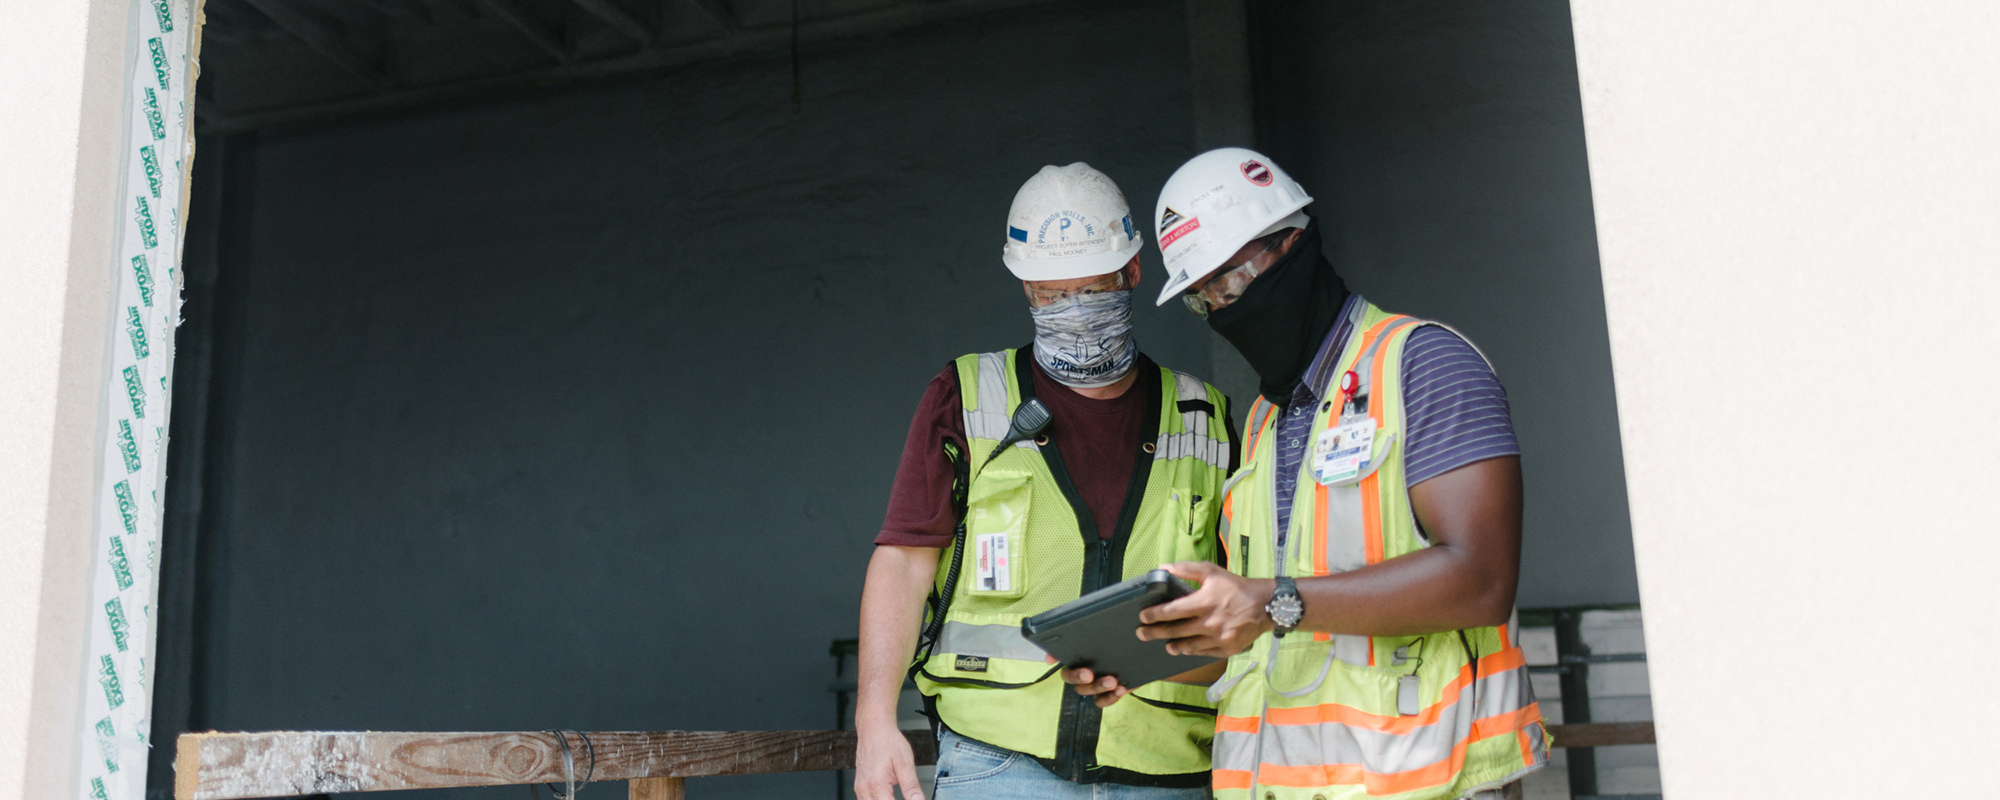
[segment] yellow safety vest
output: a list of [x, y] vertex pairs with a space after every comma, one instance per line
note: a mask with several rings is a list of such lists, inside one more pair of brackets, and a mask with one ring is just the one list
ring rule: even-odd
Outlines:
[[[1220, 699], [1214, 754], [1213, 786], [1218, 800], [1357, 800], [1361, 798], [1448, 800], [1506, 784], [1546, 764], [1548, 744], [1518, 639], [1517, 618], [1506, 625], [1414, 636], [1368, 636], [1297, 632], [1278, 639], [1268, 632], [1237, 657], [1209, 694]], [[1233, 572], [1251, 578], [1320, 576], [1358, 569], [1428, 547], [1415, 521], [1405, 484], [1402, 352], [1411, 333], [1429, 322], [1387, 313], [1365, 302], [1333, 375], [1356, 371], [1360, 386], [1354, 395], [1376, 426], [1372, 454], [1358, 476], [1323, 486], [1314, 477], [1311, 450], [1302, 461], [1285, 547], [1276, 544], [1276, 408], [1259, 398], [1248, 414], [1245, 465], [1226, 493], [1221, 533]], [[1341, 397], [1326, 390], [1312, 427], [1315, 434], [1340, 424]]]
[[[1021, 620], [1170, 561], [1214, 561], [1217, 550], [1214, 534], [1230, 453], [1224, 395], [1196, 378], [1164, 369], [1138, 379], [1157, 381], [1159, 401], [1146, 415], [1158, 433], [1135, 453], [1135, 473], [1115, 537], [1104, 541], [1047, 439], [1020, 442], [986, 464], [1008, 430], [1014, 409], [1032, 392], [1031, 359], [1012, 350], [964, 356], [956, 360], [973, 477], [969, 485], [964, 562], [935, 650], [915, 675], [944, 725], [966, 737], [1033, 756], [1068, 781], [1197, 787], [1207, 784], [1214, 709], [1203, 687], [1163, 682], [1148, 684], [1109, 709], [1099, 709], [1057, 678], [1043, 651], [1020, 634]], [[939, 589], [950, 563], [961, 555], [947, 550], [940, 562]]]

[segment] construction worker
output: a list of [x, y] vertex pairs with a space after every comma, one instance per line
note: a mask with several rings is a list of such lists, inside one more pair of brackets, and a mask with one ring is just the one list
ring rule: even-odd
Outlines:
[[1131, 297], [1139, 281], [1143, 238], [1119, 189], [1105, 174], [1078, 163], [1044, 168], [1022, 186], [1011, 205], [1002, 261], [1022, 282], [1035, 335], [1031, 346], [958, 357], [931, 381], [910, 428], [862, 597], [856, 719], [858, 742], [855, 789], [860, 800], [921, 799], [911, 746], [898, 729], [895, 706], [906, 674], [915, 677], [940, 740], [935, 791], [939, 798], [1206, 798], [1214, 715], [1204, 689], [1221, 671], [1142, 686], [1135, 702], [1107, 710], [1064, 688], [1049, 657], [1019, 634], [1022, 619], [1168, 562], [1211, 562], [1222, 487], [1235, 452], [1224, 395], [1198, 379], [1157, 366], [1139, 350], [1131, 332]]
[[[1319, 226], [1302, 210], [1313, 199], [1267, 157], [1231, 147], [1201, 154], [1176, 171], [1161, 192], [1155, 219], [1169, 279], [1157, 302], [1178, 296], [1242, 354], [1259, 376], [1261, 396], [1248, 411], [1242, 471], [1232, 478], [1220, 530], [1229, 569], [1198, 562], [1170, 565], [1171, 573], [1202, 584], [1195, 594], [1142, 612], [1139, 638], [1169, 641], [1170, 652], [1231, 656], [1226, 673], [1209, 692], [1219, 702], [1213, 782], [1216, 797], [1276, 800], [1519, 798], [1521, 778], [1546, 764], [1548, 744], [1521, 651], [1512, 607], [1518, 568], [1522, 494], [1519, 459], [1503, 389], [1483, 356], [1459, 334], [1438, 323], [1386, 312], [1347, 290], [1322, 253]], [[1115, 704], [1125, 688], [1078, 670], [1079, 692]]]

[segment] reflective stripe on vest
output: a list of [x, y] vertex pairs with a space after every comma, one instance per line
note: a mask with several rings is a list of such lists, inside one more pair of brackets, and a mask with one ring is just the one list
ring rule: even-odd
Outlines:
[[[1221, 413], [1208, 399], [1208, 386], [1193, 376], [1175, 372], [1178, 397], [1183, 398], [1175, 406], [1189, 406], [1181, 411], [1183, 432], [1172, 434], [1162, 433], [1156, 442], [1155, 459], [1160, 460], [1189, 457], [1200, 459], [1213, 469], [1227, 471], [1229, 464], [1230, 448], [1233, 444], [1222, 438], [1210, 436], [1208, 427], [1213, 419], [1211, 415]], [[1208, 407], [1206, 411], [1193, 407], [1195, 403]]]
[[[1516, 623], [1502, 626], [1401, 637], [1313, 634], [1274, 639], [1268, 633], [1230, 663], [1228, 673], [1209, 693], [1221, 700], [1213, 751], [1213, 787], [1218, 798], [1355, 798], [1394, 796], [1411, 800], [1450, 800], [1515, 780], [1547, 762], [1547, 740], [1518, 641]], [[1377, 430], [1373, 455], [1359, 477], [1328, 486], [1317, 483], [1311, 471], [1312, 447], [1301, 464], [1288, 545], [1278, 549], [1275, 525], [1275, 442], [1266, 442], [1278, 421], [1277, 410], [1259, 399], [1246, 420], [1245, 466], [1223, 503], [1231, 570], [1255, 579], [1280, 574], [1319, 576], [1361, 569], [1429, 546], [1416, 526], [1404, 481], [1402, 433], [1406, 430], [1400, 370], [1403, 347], [1413, 330], [1429, 323], [1362, 304], [1334, 376], [1354, 370]], [[1339, 425], [1338, 392], [1318, 409], [1313, 433]], [[1244, 548], [1270, 550], [1238, 558]]]
[[[1210, 419], [1227, 404], [1221, 394], [1196, 378], [1162, 369], [1141, 375], [1132, 390], [1158, 394], [1154, 435], [1131, 458], [1144, 483], [1129, 529], [1111, 541], [1090, 537], [1037, 442], [1024, 440], [987, 462], [1010, 426], [1011, 414], [1021, 401], [1025, 354], [1002, 351], [961, 357], [957, 362], [969, 462], [976, 469], [968, 493], [966, 553], [945, 552], [944, 558], [958, 560], [961, 575], [935, 649], [917, 674], [917, 683], [946, 725], [964, 736], [1041, 759], [1052, 769], [1081, 768], [1074, 780], [1131, 780], [1135, 774], [1206, 783], [1214, 716], [1203, 687], [1158, 682], [1138, 688], [1126, 702], [1072, 718], [1063, 714], [1071, 689], [1052, 677], [1043, 651], [1020, 635], [1020, 620], [1075, 599], [1098, 572], [1099, 557], [1123, 556], [1105, 569], [1130, 578], [1171, 560], [1215, 560], [1213, 532], [1231, 447], [1226, 426]], [[1004, 541], [1008, 560], [1003, 567], [992, 549]], [[938, 569], [940, 589], [952, 560], [945, 560]]]

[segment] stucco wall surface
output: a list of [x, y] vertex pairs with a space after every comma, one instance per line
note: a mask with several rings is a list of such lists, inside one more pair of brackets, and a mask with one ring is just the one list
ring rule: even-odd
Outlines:
[[1674, 799], [1971, 797], [1990, 792], [1996, 698], [1948, 675], [1954, 665], [1988, 664], [2000, 655], [2000, 597], [1991, 568], [2000, 551], [1985, 503], [2000, 472], [2000, 422], [1992, 412], [2000, 334], [1988, 323], [2000, 286], [2000, 9], [1987, 2], [1936, 2], [1896, 7], [1863, 2], [1694, 2], [1663, 4], [1577, 0], [1574, 16], [1588, 140], [1665, 792]]
[[1253, 3], [1260, 144], [1317, 198], [1311, 209], [1325, 226], [1328, 255], [1350, 287], [1389, 310], [1441, 320], [1460, 330], [1491, 359], [1508, 393], [1521, 446], [1526, 496], [1520, 607], [1637, 602], [1637, 595], [1568, 6], [1561, 0], [1514, 3]]
[[[1193, 147], [1181, 3], [1111, 2], [1013, 12], [805, 51], [803, 113], [790, 111], [790, 66], [783, 57], [743, 58], [619, 83], [574, 85], [514, 100], [429, 109], [420, 115], [266, 133], [256, 145], [253, 183], [224, 190], [249, 206], [242, 263], [224, 263], [219, 292], [241, 292], [240, 357], [217, 368], [231, 402], [224, 476], [208, 498], [227, 509], [205, 537], [198, 725], [237, 730], [826, 729], [835, 723], [829, 640], [854, 636], [860, 583], [908, 422], [926, 383], [953, 355], [1026, 343], [1032, 333], [1019, 288], [998, 260], [1006, 210], [1018, 185], [1043, 164], [1084, 160], [1114, 176], [1139, 210]], [[1205, 372], [1207, 335], [1189, 315], [1139, 309], [1140, 346], [1164, 363]], [[831, 775], [711, 778], [690, 790], [707, 798], [830, 795]], [[518, 797], [515, 787], [421, 796]]]
[[0, 798], [68, 796], [76, 791], [75, 746], [80, 714], [94, 475], [112, 269], [128, 4], [121, 2], [10, 5], [8, 41], [0, 55], [0, 204], [0, 437], [0, 595]]

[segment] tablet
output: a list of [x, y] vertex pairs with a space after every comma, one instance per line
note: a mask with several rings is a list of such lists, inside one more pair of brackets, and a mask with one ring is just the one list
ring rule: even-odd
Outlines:
[[1163, 570], [1157, 570], [1092, 592], [1062, 606], [1025, 619], [1022, 623], [1022, 635], [1056, 658], [1066, 668], [1089, 667], [1099, 675], [1116, 675], [1125, 686], [1134, 688], [1221, 660], [1213, 657], [1168, 655], [1165, 641], [1140, 641], [1135, 634], [1141, 610], [1192, 593], [1193, 587]]

